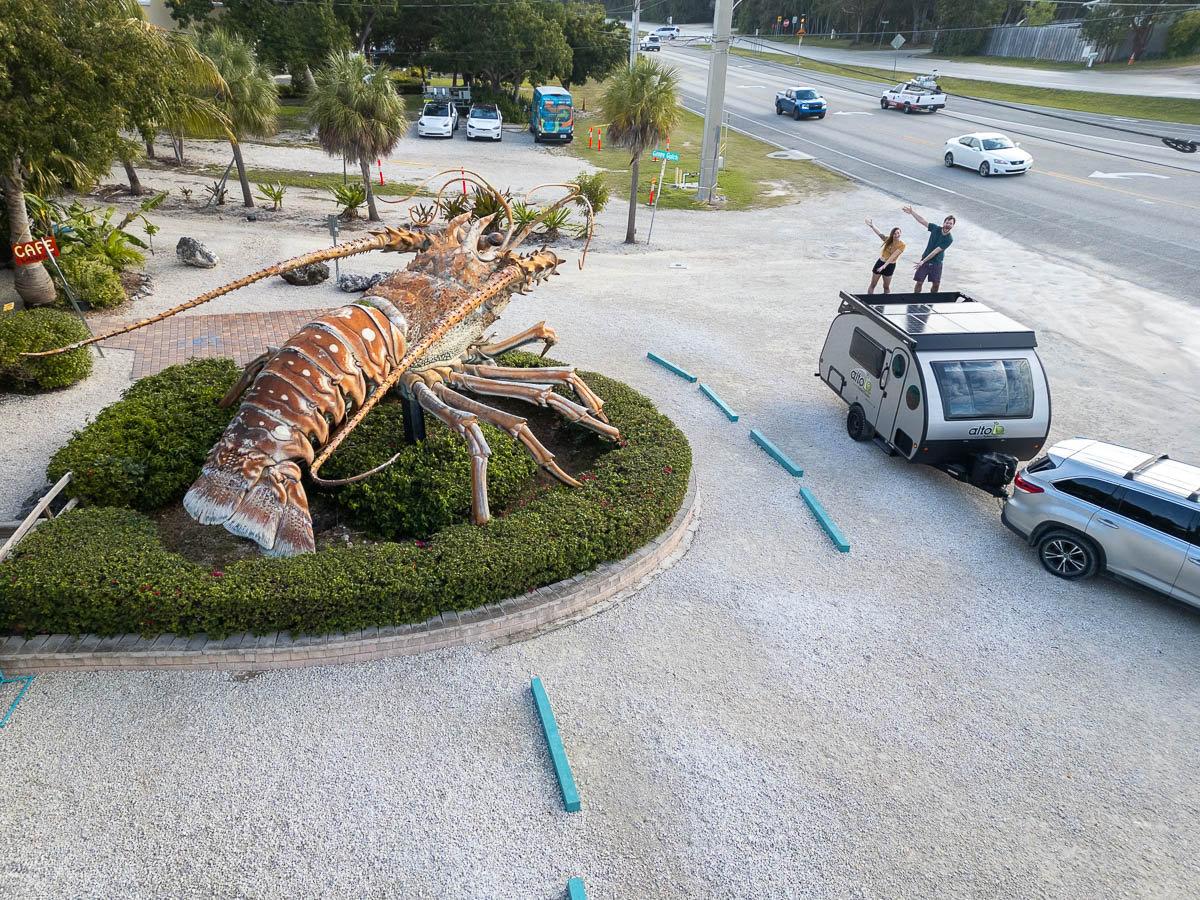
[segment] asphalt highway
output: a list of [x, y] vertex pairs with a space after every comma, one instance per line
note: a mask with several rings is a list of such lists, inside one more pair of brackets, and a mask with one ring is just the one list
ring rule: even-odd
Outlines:
[[[1000, 105], [951, 97], [946, 109], [930, 115], [881, 110], [878, 100], [885, 84], [801, 70], [777, 60], [730, 57], [725, 107], [730, 127], [784, 148], [808, 154], [824, 165], [896, 196], [932, 221], [951, 213], [1025, 245], [1105, 270], [1200, 305], [1200, 154], [1182, 154], [1136, 132], [1200, 139], [1200, 128], [1055, 110]], [[1034, 170], [1025, 175], [983, 177], [967, 169], [943, 166], [945, 140], [974, 131], [1003, 131], [1034, 156]], [[703, 113], [709, 52], [675, 43], [659, 54], [678, 69], [685, 107]], [[818, 88], [830, 104], [827, 118], [796, 121], [774, 114], [775, 91], [802, 85]]]

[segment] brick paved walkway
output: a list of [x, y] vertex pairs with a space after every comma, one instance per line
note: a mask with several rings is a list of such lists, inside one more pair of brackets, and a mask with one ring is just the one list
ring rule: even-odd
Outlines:
[[[112, 338], [102, 343], [104, 349], [132, 349], [136, 353], [132, 374], [135, 379], [156, 373], [168, 366], [185, 362], [190, 358], [230, 358], [243, 365], [262, 353], [268, 345], [280, 346], [306, 323], [328, 310], [323, 308], [306, 310], [284, 310], [265, 313], [243, 313], [218, 315], [174, 316], [139, 330]], [[127, 321], [104, 323], [103, 331], [131, 323]]]

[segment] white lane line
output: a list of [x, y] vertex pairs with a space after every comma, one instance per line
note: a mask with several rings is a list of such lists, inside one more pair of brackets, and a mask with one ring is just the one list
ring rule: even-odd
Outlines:
[[[728, 116], [735, 116], [751, 122], [756, 126], [785, 135], [792, 139], [809, 143], [824, 150], [886, 172], [895, 176], [956, 196], [963, 196], [958, 192], [875, 163], [806, 138], [798, 137], [791, 132], [786, 132], [781, 129], [758, 122], [747, 116], [730, 112]], [[700, 115], [704, 114], [702, 109], [690, 109], [685, 103], [685, 108]], [[758, 137], [743, 130], [734, 128], [738, 132], [754, 137]], [[766, 141], [785, 150], [789, 148], [771, 141]]]
[[1108, 173], [1100, 171], [1094, 171], [1087, 177], [1094, 179], [1114, 179], [1123, 180], [1134, 177], [1146, 177], [1165, 180], [1169, 180], [1169, 176], [1166, 176], [1153, 173], [1141, 172], [1116, 172]]

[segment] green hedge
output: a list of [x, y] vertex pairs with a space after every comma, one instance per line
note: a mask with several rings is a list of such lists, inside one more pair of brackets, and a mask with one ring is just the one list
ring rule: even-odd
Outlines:
[[74, 315], [55, 309], [37, 308], [0, 313], [0, 390], [23, 392], [63, 388], [80, 380], [91, 374], [93, 363], [90, 349], [82, 348], [54, 356], [38, 358], [22, 358], [19, 353], [52, 349], [89, 338], [87, 327]]
[[[559, 485], [532, 490], [514, 511], [481, 528], [461, 523], [444, 528], [425, 542], [390, 543], [329, 550], [288, 559], [252, 558], [212, 571], [165, 550], [149, 520], [135, 511], [110, 508], [81, 508], [47, 523], [23, 541], [13, 559], [0, 565], [0, 631], [30, 634], [44, 632], [115, 634], [128, 632], [225, 635], [239, 631], [325, 633], [423, 620], [444, 610], [463, 610], [516, 595], [625, 556], [663, 531], [683, 501], [691, 466], [691, 450], [683, 434], [644, 397], [625, 385], [594, 373], [581, 373], [606, 401], [606, 411], [625, 441], [599, 457], [578, 489]], [[528, 354], [512, 354], [507, 362], [531, 365], [555, 364]]]
[[[355, 429], [322, 470], [323, 477], [346, 477], [371, 469], [400, 451], [400, 458], [391, 466], [359, 482], [332, 490], [331, 497], [357, 525], [378, 538], [422, 537], [469, 517], [472, 499], [470, 454], [465, 441], [441, 422], [426, 416], [426, 439], [419, 445], [404, 445], [403, 405], [385, 402], [378, 405]], [[480, 426], [492, 452], [487, 471], [489, 505], [494, 509], [503, 509], [530, 485], [538, 467], [521, 444], [504, 432], [485, 424]]]
[[167, 368], [158, 374], [141, 379], [125, 391], [121, 399], [102, 410], [91, 423], [75, 433], [52, 457], [46, 473], [52, 484], [68, 471], [73, 471], [72, 489], [76, 495], [94, 504], [150, 510], [180, 499], [194, 480], [206, 456], [236, 412], [236, 408], [222, 410], [215, 405], [241, 373], [231, 360], [205, 359]]

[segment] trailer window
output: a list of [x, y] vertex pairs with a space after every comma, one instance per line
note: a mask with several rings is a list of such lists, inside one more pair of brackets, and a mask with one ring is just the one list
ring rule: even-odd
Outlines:
[[856, 328], [853, 334], [849, 350], [851, 357], [866, 369], [873, 377], [877, 378], [881, 376], [884, 364], [885, 349], [860, 329]]
[[994, 419], [1015, 418], [1031, 418], [1033, 413], [1033, 379], [1029, 361], [1025, 359], [1000, 360], [933, 361], [931, 365], [941, 394], [944, 415], [947, 420], [990, 418]]

